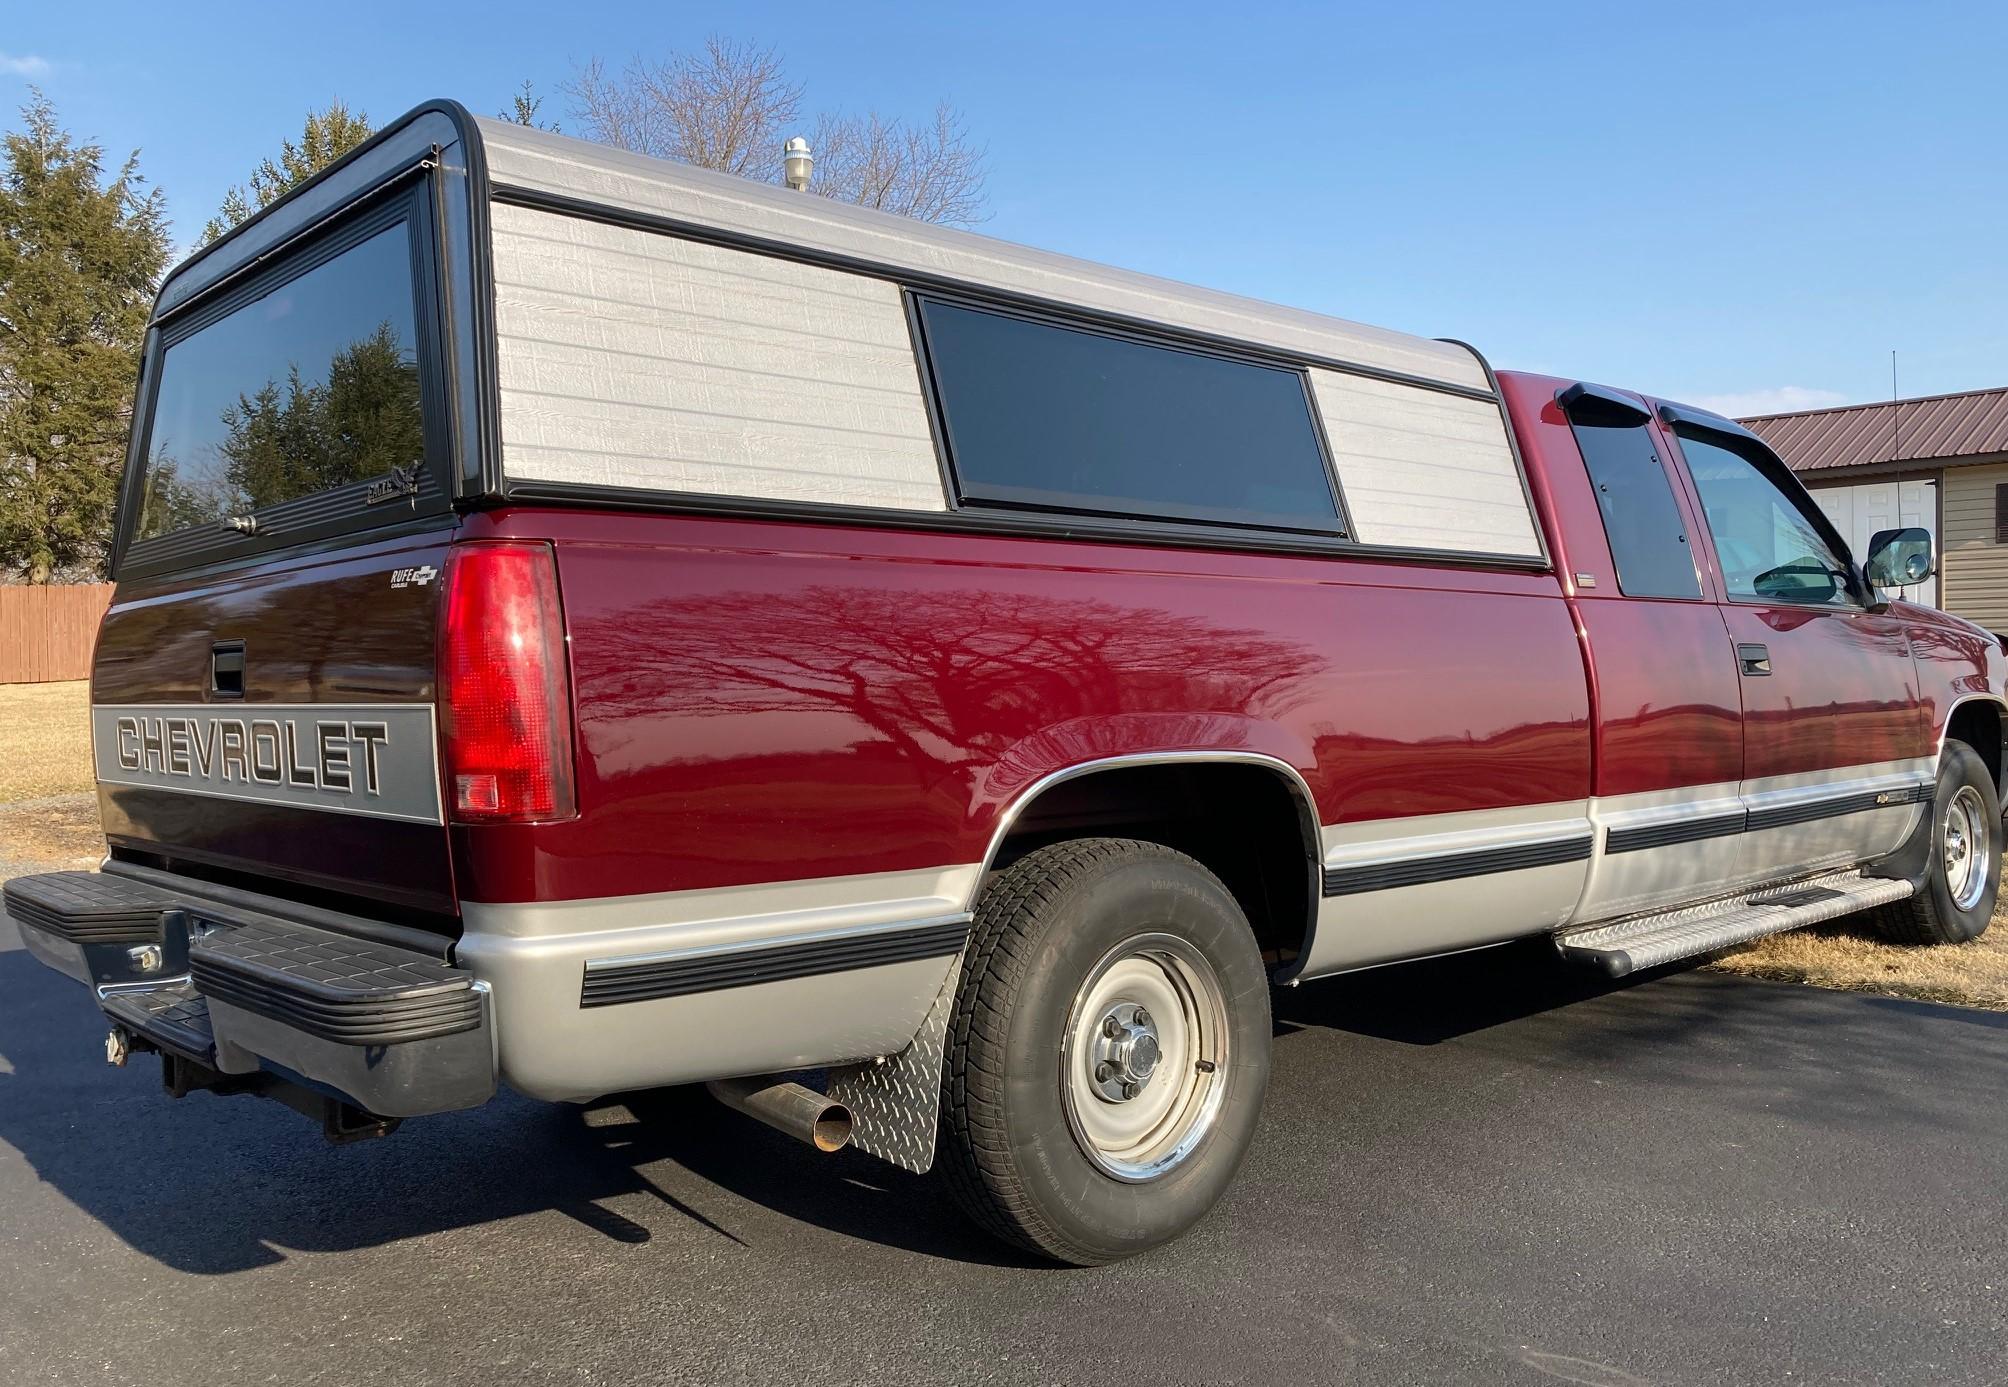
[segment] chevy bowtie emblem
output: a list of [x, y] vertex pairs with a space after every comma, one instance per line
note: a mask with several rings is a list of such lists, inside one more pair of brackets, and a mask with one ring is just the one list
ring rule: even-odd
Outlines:
[[1876, 796], [1876, 804], [1883, 805], [1890, 803], [1897, 797], [1893, 794], [1888, 792], [1883, 792]]
[[424, 586], [437, 576], [437, 570], [429, 565], [394, 569], [390, 576], [390, 585], [392, 589], [399, 589], [414, 585]]

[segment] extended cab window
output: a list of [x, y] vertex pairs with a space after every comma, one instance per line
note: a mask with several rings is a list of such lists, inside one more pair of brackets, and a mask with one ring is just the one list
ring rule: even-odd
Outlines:
[[1683, 454], [1698, 491], [1723, 574], [1727, 596], [1734, 600], [1845, 606], [1855, 605], [1849, 566], [1801, 508], [1754, 460], [1711, 437], [1684, 432], [1679, 435]]
[[1633, 417], [1602, 419], [1584, 410], [1570, 422], [1599, 504], [1621, 591], [1627, 596], [1699, 599], [1702, 591], [1685, 528], [1669, 479], [1645, 423]]
[[246, 300], [232, 300], [168, 331], [160, 363], [132, 536], [143, 541], [194, 525], [227, 521], [423, 462], [424, 448], [411, 237], [405, 220], [368, 231], [298, 273], [267, 281]]
[[923, 331], [946, 432], [950, 462], [962, 500], [996, 505], [1336, 533], [1341, 529], [1338, 504], [1300, 372], [922, 298]]

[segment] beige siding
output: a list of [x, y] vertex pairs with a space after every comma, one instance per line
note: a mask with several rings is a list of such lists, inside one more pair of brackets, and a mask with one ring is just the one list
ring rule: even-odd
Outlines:
[[[944, 510], [945, 497], [899, 288], [879, 278], [506, 204], [492, 208], [503, 463], [511, 478], [913, 510]], [[1316, 368], [1311, 381], [1359, 540], [1369, 544], [1537, 557], [1539, 542], [1496, 403]]]
[[2008, 546], [1995, 543], [1995, 487], [2008, 483], [2008, 465], [1950, 467], [1943, 472], [1940, 488], [1943, 517], [1941, 533], [1942, 605], [1950, 611], [1998, 632], [2008, 632]]
[[492, 208], [504, 470], [512, 477], [732, 496], [938, 511], [946, 504], [899, 290], [885, 281], [509, 205]]
[[1432, 392], [1411, 386], [1314, 369], [1310, 380], [1357, 537], [1363, 543], [1537, 557], [1541, 549], [1499, 410], [1489, 403]]

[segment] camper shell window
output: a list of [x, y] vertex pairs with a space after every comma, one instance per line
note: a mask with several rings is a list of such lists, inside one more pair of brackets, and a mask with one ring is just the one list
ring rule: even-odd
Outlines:
[[1343, 535], [1342, 511], [1301, 371], [928, 296], [917, 296], [920, 321], [957, 496], [964, 503]]
[[426, 463], [440, 451], [434, 442], [436, 409], [428, 405], [433, 314], [427, 301], [430, 256], [420, 193], [408, 191], [280, 258], [275, 267], [173, 316], [160, 328], [136, 477], [126, 493], [133, 558], [192, 557], [191, 550], [220, 544], [235, 553], [408, 518], [422, 501], [443, 505], [444, 490]]

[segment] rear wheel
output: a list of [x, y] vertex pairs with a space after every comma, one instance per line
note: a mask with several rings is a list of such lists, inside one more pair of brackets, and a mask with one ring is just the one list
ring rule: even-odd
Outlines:
[[1227, 1188], [1249, 1147], [1267, 1080], [1270, 1032], [1268, 981], [1252, 932], [1231, 893], [1199, 863], [1162, 845], [1091, 838], [1041, 848], [999, 874], [983, 894], [950, 1032], [944, 1076], [944, 1170], [959, 1201], [978, 1223], [1007, 1240], [1062, 1261], [1086, 1265], [1117, 1260], [1171, 1240], [1200, 1219]]
[[1978, 754], [1962, 742], [1948, 740], [1941, 758], [1930, 821], [1920, 829], [1928, 835], [1924, 872], [1912, 897], [1871, 912], [1874, 927], [1892, 942], [1915, 945], [1964, 942], [1984, 933], [1993, 913], [2000, 883], [2003, 837], [2002, 811], [1992, 778]]

